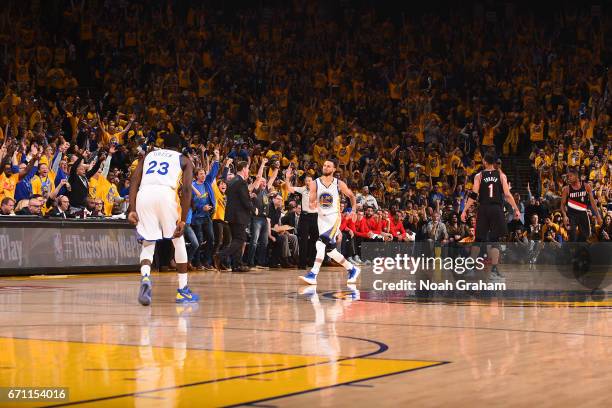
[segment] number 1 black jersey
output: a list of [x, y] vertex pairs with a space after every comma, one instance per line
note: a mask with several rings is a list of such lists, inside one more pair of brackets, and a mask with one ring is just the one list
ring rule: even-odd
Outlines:
[[479, 203], [482, 205], [492, 204], [503, 205], [503, 191], [500, 174], [499, 170], [488, 171], [485, 170], [481, 171], [481, 179], [479, 193]]

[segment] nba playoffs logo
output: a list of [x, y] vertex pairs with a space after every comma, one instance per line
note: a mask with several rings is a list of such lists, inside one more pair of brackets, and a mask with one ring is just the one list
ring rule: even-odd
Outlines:
[[327, 192], [323, 192], [319, 197], [319, 204], [321, 208], [326, 209], [331, 208], [333, 204], [333, 196]]

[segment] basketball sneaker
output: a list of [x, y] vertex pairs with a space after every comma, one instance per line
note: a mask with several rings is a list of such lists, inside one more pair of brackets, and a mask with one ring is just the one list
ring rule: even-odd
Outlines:
[[317, 283], [316, 278], [317, 280], [317, 275], [311, 271], [306, 274], [307, 275], [301, 276], [298, 277], [304, 282], [310, 285], [316, 285]]
[[350, 284], [356, 283], [357, 277], [358, 277], [360, 273], [360, 269], [356, 266], [353, 266], [347, 273], [347, 283]]
[[200, 299], [199, 295], [192, 293], [189, 287], [187, 285], [185, 288], [181, 289], [177, 289], [176, 299], [176, 303], [185, 303], [196, 302]]
[[499, 272], [497, 265], [493, 265], [491, 269], [490, 275], [490, 279], [493, 280], [498, 281], [502, 281], [506, 278]]
[[138, 297], [138, 300], [141, 305], [146, 306], [150, 305], [151, 301], [152, 287], [152, 283], [149, 276], [143, 276], [141, 279], [141, 285]]
[[352, 257], [348, 258], [349, 262], [350, 262], [354, 265], [361, 265], [364, 263], [360, 260], [359, 260], [357, 256]]

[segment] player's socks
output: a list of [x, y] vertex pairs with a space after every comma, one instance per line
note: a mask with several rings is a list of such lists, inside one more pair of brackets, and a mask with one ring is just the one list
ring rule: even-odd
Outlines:
[[311, 270], [315, 275], [319, 273], [320, 272], [320, 268], [322, 264], [322, 260], [316, 259]]
[[188, 274], [186, 273], [179, 273], [178, 276], [178, 283], [179, 289], [182, 289], [186, 287], [188, 283]]
[[141, 270], [141, 276], [144, 277], [148, 277], [150, 274], [151, 269], [150, 265], [141, 265], [140, 272]]

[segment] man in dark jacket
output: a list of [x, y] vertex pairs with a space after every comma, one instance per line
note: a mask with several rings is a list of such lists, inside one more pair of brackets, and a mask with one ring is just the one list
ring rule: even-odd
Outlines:
[[18, 215], [25, 215], [38, 216], [38, 217], [42, 216], [42, 206], [44, 202], [44, 198], [40, 195], [37, 194], [32, 196], [29, 200], [28, 206], [15, 213]]
[[250, 269], [241, 263], [243, 248], [247, 238], [246, 230], [251, 220], [251, 216], [254, 212], [254, 208], [249, 193], [246, 180], [249, 172], [247, 162], [240, 161], [236, 165], [236, 176], [228, 184], [226, 192], [226, 203], [225, 220], [229, 223], [232, 239], [230, 245], [216, 255], [214, 259], [215, 267], [220, 270], [225, 269], [220, 260], [230, 256], [232, 260], [232, 271], [246, 272]]
[[61, 195], [57, 197], [56, 204], [49, 212], [47, 215], [48, 217], [57, 218], [74, 218], [74, 216], [69, 213], [70, 204], [68, 196]]
[[69, 182], [71, 189], [69, 193], [69, 199], [72, 207], [85, 208], [87, 203], [87, 199], [89, 192], [89, 179], [96, 174], [101, 164], [101, 160], [97, 160], [94, 166], [87, 172], [87, 165], [83, 163], [84, 156], [80, 156], [72, 166], [70, 171]]

